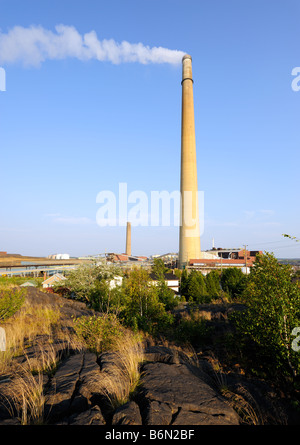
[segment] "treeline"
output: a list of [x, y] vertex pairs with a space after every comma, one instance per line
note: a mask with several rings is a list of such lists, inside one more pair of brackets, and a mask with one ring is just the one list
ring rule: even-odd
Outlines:
[[[137, 330], [143, 330], [153, 335], [164, 332], [167, 328], [174, 327], [174, 317], [171, 311], [183, 302], [188, 302], [191, 306], [204, 303], [210, 303], [219, 299], [229, 302], [239, 297], [245, 287], [246, 277], [239, 269], [234, 268], [221, 271], [213, 271], [205, 276], [199, 271], [176, 271], [180, 284], [178, 294], [169, 288], [165, 281], [165, 275], [168, 271], [162, 260], [157, 259], [154, 263], [151, 271], [138, 268], [124, 273], [116, 267], [108, 265], [85, 264], [68, 274], [62, 288], [59, 284], [54, 290], [76, 300], [83, 301], [94, 310], [104, 313], [115, 313], [124, 324]], [[117, 279], [122, 276], [121, 282]]]
[[221, 298], [224, 301], [228, 302], [237, 299], [242, 293], [246, 285], [247, 278], [239, 268], [229, 268], [222, 271], [218, 270], [214, 270], [210, 272], [205, 276], [199, 271], [193, 270], [188, 273], [186, 269], [181, 273], [180, 282], [181, 280], [180, 289], [181, 295], [185, 297], [185, 299], [191, 303], [203, 304], [204, 303], [210, 303], [217, 299]]

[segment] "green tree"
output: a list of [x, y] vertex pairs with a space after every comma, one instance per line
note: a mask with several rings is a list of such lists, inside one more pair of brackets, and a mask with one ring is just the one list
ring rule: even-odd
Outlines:
[[159, 301], [163, 303], [165, 307], [165, 310], [168, 311], [174, 309], [178, 304], [180, 300], [180, 298], [175, 294], [173, 290], [169, 288], [165, 281], [159, 281], [157, 285], [157, 289]]
[[181, 274], [180, 283], [180, 292], [181, 296], [185, 297], [187, 300], [188, 294], [188, 274], [186, 269], [184, 269]]
[[153, 262], [153, 264], [151, 268], [152, 274], [153, 272], [157, 280], [164, 280], [165, 274], [167, 273], [168, 269], [165, 265], [162, 259], [158, 258], [155, 258]]
[[220, 274], [217, 270], [213, 270], [207, 274], [205, 278], [206, 287], [208, 294], [212, 299], [217, 298], [220, 294], [221, 289], [220, 284]]
[[90, 301], [90, 306], [95, 310], [104, 313], [112, 313], [118, 315], [121, 311], [125, 302], [124, 295], [122, 288], [123, 287], [118, 285], [114, 287], [111, 286], [109, 281], [102, 279], [95, 281], [95, 284], [90, 291], [89, 297]]
[[258, 256], [252, 268], [241, 299], [246, 305], [246, 310], [239, 314], [235, 314], [234, 319], [238, 336], [241, 340], [241, 345], [249, 345], [249, 341], [255, 348], [255, 362], [261, 366], [265, 371], [272, 374], [287, 375], [299, 376], [300, 366], [299, 352], [294, 351], [292, 347], [293, 338], [292, 333], [294, 328], [300, 326], [300, 290], [296, 283], [292, 283], [292, 268], [288, 265], [281, 265], [272, 254], [267, 253]]
[[241, 295], [246, 285], [247, 278], [240, 268], [232, 267], [233, 268], [228, 268], [223, 271], [221, 275], [221, 286], [223, 290], [227, 293], [234, 299], [238, 299]]
[[155, 277], [157, 281], [157, 289], [159, 300], [164, 304], [167, 311], [173, 309], [179, 303], [179, 299], [170, 288], [166, 285], [165, 275], [168, 271], [168, 269], [165, 265], [162, 259], [154, 259], [154, 262], [152, 266], [151, 270]]
[[192, 299], [194, 302], [198, 304], [207, 303], [211, 301], [207, 291], [205, 279], [202, 273], [199, 271], [192, 270], [188, 276], [187, 285], [187, 291], [186, 291], [188, 299]]
[[151, 284], [151, 279], [149, 273], [142, 269], [134, 269], [129, 275], [124, 284], [124, 289], [126, 302], [122, 311], [121, 316], [127, 325], [136, 327], [149, 333], [154, 334], [172, 322], [172, 316], [166, 312], [164, 304], [159, 301], [158, 293], [158, 289], [156, 285]]
[[122, 273], [114, 266], [110, 265], [90, 263], [79, 264], [79, 267], [73, 270], [68, 274], [67, 279], [61, 285], [57, 285], [68, 289], [71, 297], [86, 303], [95, 310], [107, 311], [108, 307], [111, 307], [116, 291], [112, 291], [109, 285], [110, 281]]

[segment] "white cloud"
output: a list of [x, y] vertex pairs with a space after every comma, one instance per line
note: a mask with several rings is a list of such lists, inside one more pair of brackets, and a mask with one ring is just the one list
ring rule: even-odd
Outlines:
[[83, 217], [81, 216], [77, 217], [71, 216], [66, 216], [62, 215], [59, 213], [48, 213], [43, 215], [43, 218], [49, 219], [52, 221], [51, 222], [63, 224], [68, 225], [83, 225], [95, 223], [94, 221], [87, 217]]
[[74, 225], [80, 224], [78, 225], [87, 224], [91, 224], [93, 221], [90, 219], [86, 217], [63, 217], [59, 216], [54, 218], [53, 221], [57, 223], [70, 224]]
[[274, 210], [267, 209], [264, 209], [260, 210], [260, 213], [265, 216], [273, 216], [275, 214]]
[[153, 63], [160, 63], [179, 64], [185, 52], [160, 47], [152, 47], [146, 46], [141, 43], [130, 43], [126, 41], [119, 43], [112, 39], [108, 40], [99, 40], [94, 30], [82, 35], [78, 32], [75, 27], [60, 24], [55, 27], [56, 33], [46, 29], [41, 26], [32, 26], [27, 28], [20, 26], [15, 26], [6, 33], [0, 32], [0, 63], [4, 64], [20, 62], [27, 66], [38, 66], [45, 60], [55, 60], [69, 58], [75, 58], [81, 60], [95, 59], [99, 61], [108, 61], [114, 64], [129, 62], [136, 62], [144, 64]]

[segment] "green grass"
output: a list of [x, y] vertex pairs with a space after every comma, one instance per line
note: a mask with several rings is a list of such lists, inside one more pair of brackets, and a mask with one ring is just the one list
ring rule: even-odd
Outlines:
[[41, 287], [42, 283], [45, 279], [42, 277], [35, 277], [25, 276], [27, 277], [14, 276], [10, 277], [6, 276], [0, 276], [0, 288], [6, 287], [19, 286], [24, 283], [29, 281], [36, 285], [37, 287]]

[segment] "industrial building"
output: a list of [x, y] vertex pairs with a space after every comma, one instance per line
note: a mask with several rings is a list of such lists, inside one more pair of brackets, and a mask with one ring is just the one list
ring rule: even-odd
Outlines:
[[256, 255], [262, 253], [262, 251], [249, 251], [244, 249], [240, 250], [228, 249], [220, 249], [214, 252], [218, 253], [214, 259], [210, 258], [195, 259], [191, 259], [189, 262], [188, 269], [196, 269], [201, 271], [205, 275], [212, 270], [217, 269], [221, 269], [232, 267], [237, 267], [241, 269], [243, 273], [248, 274], [256, 259]]
[[49, 255], [48, 258], [49, 259], [61, 260], [62, 258], [62, 260], [66, 260], [70, 259], [70, 255], [68, 254], [51, 254], [53, 255]]
[[253, 251], [249, 251], [241, 248], [233, 248], [229, 249], [219, 248], [214, 248], [211, 250], [206, 252], [221, 258], [228, 259], [236, 259], [243, 260], [245, 257], [245, 253], [246, 251], [246, 256], [248, 260], [255, 260], [257, 254], [261, 254], [263, 252], [257, 250]]

